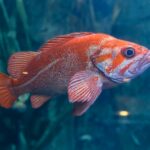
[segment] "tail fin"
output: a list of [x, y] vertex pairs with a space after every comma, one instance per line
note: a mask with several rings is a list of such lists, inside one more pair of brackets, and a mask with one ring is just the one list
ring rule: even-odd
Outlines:
[[13, 79], [4, 74], [0, 73], [0, 106], [7, 108], [10, 108], [13, 104], [17, 98], [13, 93], [11, 87], [12, 89], [12, 81]]

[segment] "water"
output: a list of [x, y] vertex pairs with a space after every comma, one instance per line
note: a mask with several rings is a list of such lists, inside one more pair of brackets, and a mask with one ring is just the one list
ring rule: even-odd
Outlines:
[[[0, 108], [0, 150], [134, 150], [149, 150], [150, 148], [149, 140], [150, 136], [150, 78], [150, 72], [148, 69], [146, 72], [131, 82], [112, 89], [105, 90], [88, 112], [84, 115], [80, 117], [73, 117], [71, 114], [72, 105], [68, 103], [66, 96], [57, 97], [52, 100], [39, 109], [35, 110], [30, 107], [29, 95], [25, 95], [19, 98], [19, 100], [13, 109], [8, 109]], [[61, 0], [12, 0], [0, 0], [0, 71], [5, 73], [8, 59], [11, 54], [22, 50], [23, 51], [36, 50], [48, 39], [57, 35], [80, 31], [101, 32], [110, 34], [119, 38], [135, 42], [150, 48], [150, 27], [149, 11], [150, 1], [146, 0], [141, 1], [141, 0], [134, 1], [128, 0], [76, 0], [72, 1], [68, 0], [65, 1]]]

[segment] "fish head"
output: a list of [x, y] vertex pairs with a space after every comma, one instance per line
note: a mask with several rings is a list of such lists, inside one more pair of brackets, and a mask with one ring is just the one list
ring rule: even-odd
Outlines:
[[104, 76], [117, 83], [122, 83], [127, 82], [134, 78], [150, 67], [150, 52], [147, 48], [137, 44], [127, 41], [126, 41], [113, 38], [112, 39], [105, 42], [100, 46], [99, 51], [94, 57], [93, 62], [97, 69], [104, 74]]

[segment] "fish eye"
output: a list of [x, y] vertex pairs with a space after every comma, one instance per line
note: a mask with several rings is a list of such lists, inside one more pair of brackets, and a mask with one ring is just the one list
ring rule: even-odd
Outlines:
[[125, 56], [127, 58], [131, 58], [135, 56], [135, 49], [131, 47], [127, 47], [129, 48], [122, 49], [122, 53], [124, 57]]

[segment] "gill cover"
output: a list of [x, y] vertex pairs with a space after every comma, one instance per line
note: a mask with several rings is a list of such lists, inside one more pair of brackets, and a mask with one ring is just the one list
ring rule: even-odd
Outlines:
[[143, 70], [142, 67], [139, 67], [141, 63], [139, 62], [143, 61], [143, 59], [145, 55], [148, 51], [147, 48], [141, 46], [137, 44], [130, 42], [117, 39], [112, 39], [104, 42], [103, 43], [100, 47], [99, 53], [96, 53], [92, 59], [92, 60], [94, 64], [100, 72], [101, 72], [108, 78], [112, 81], [119, 83], [121, 83], [129, 81], [133, 78], [140, 74]]

